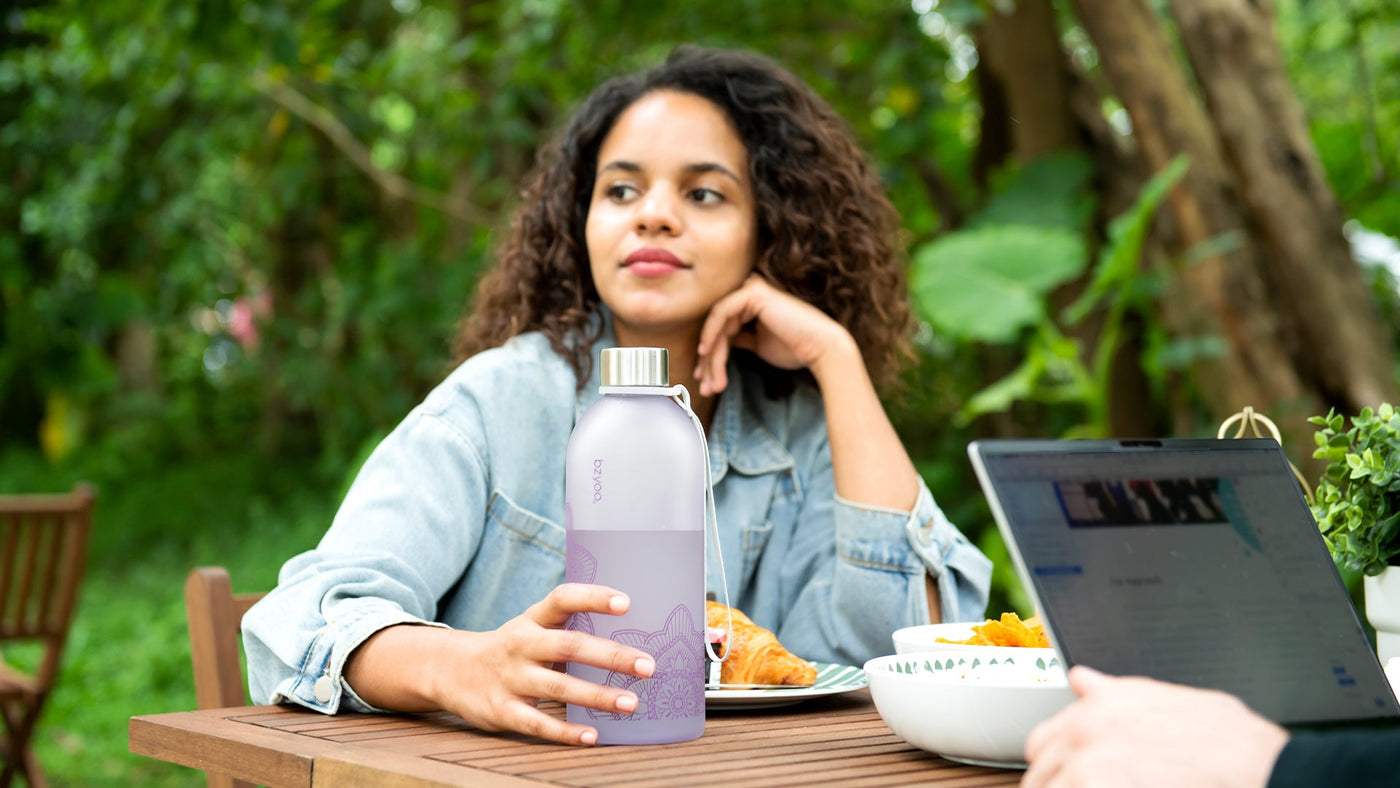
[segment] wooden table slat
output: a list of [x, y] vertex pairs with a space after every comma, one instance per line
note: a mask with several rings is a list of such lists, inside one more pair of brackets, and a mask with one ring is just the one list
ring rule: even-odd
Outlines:
[[[535, 768], [543, 770], [553, 763], [576, 764], [578, 760], [577, 748], [561, 749], [557, 751], [518, 751], [500, 755], [484, 754], [476, 758], [469, 752], [456, 751], [444, 754], [427, 754], [431, 757], [446, 760], [468, 759], [476, 766], [510, 771], [516, 768]], [[781, 751], [785, 753], [799, 753], [820, 750], [871, 746], [870, 742], [851, 739], [838, 740], [835, 744], [829, 739], [817, 741], [802, 739], [795, 742], [790, 741]], [[685, 763], [697, 760], [711, 762], [717, 757], [732, 757], [732, 753], [723, 744], [717, 743], [710, 746], [688, 750], [686, 754], [668, 754], [666, 760], [668, 764]], [[902, 749], [908, 749], [908, 745], [890, 733], [888, 741], [890, 745]], [[608, 760], [593, 754], [589, 759], [590, 763], [604, 763]], [[623, 755], [619, 760], [626, 761], [636, 758]]]
[[[858, 757], [829, 751], [807, 752], [804, 757], [790, 757], [779, 760], [764, 760], [736, 764], [732, 767], [751, 783], [767, 785], [775, 780], [796, 777], [809, 784], [836, 783], [868, 774], [922, 771], [920, 760], [891, 761], [887, 756], [904, 748], [897, 747]], [[593, 785], [616, 785], [637, 788], [648, 785], [707, 784], [715, 773], [714, 761], [677, 768], [668, 758], [661, 769], [638, 770], [633, 774], [622, 775], [592, 774], [592, 769], [586, 776]]]
[[459, 726], [450, 726], [439, 723], [426, 724], [407, 721], [392, 721], [393, 724], [342, 726], [315, 732], [297, 732], [340, 741], [367, 741], [377, 739], [389, 739], [407, 736], [430, 735], [441, 733], [446, 734], [456, 734], [474, 729], [464, 724]]
[[316, 719], [300, 721], [290, 725], [278, 725], [277, 729], [304, 735], [317, 736], [324, 734], [333, 735], [358, 731], [372, 732], [377, 731], [392, 732], [402, 730], [471, 730], [470, 726], [459, 720], [455, 723], [445, 720], [434, 720], [404, 715], [341, 715], [335, 716], [317, 715]]
[[[583, 786], [740, 788], [821, 784], [897, 786], [934, 784], [944, 788], [1016, 785], [1022, 773], [956, 764], [906, 744], [882, 722], [866, 690], [783, 708], [711, 715], [701, 739], [664, 745], [576, 747], [543, 742], [521, 734], [479, 732], [454, 715], [325, 715], [282, 707], [247, 707], [132, 717], [129, 732], [132, 752], [281, 788], [384, 786], [391, 788], [425, 788], [456, 785], [520, 788], [531, 786]], [[541, 704], [546, 713], [563, 717], [562, 704]]]
[[443, 731], [425, 731], [410, 736], [396, 737], [392, 740], [381, 738], [353, 738], [342, 739], [338, 737], [328, 738], [327, 741], [335, 741], [351, 747], [361, 745], [411, 754], [416, 757], [433, 758], [440, 752], [445, 751], [461, 752], [461, 732]]
[[[771, 719], [767, 725], [708, 725], [704, 736], [694, 741], [665, 746], [675, 751], [668, 758], [668, 762], [682, 753], [701, 748], [728, 750], [734, 742], [744, 742], [750, 746], [755, 732], [762, 732], [764, 746], [779, 746], [789, 741], [827, 741], [846, 738], [855, 733], [869, 729], [889, 737], [893, 741], [900, 741], [876, 714], [871, 715], [857, 714], [839, 717], [827, 717], [819, 714], [804, 717], [804, 725], [782, 729], [782, 733], [774, 733]], [[423, 752], [425, 756], [448, 760], [470, 759], [474, 763], [490, 763], [496, 769], [517, 760], [532, 764], [561, 758], [572, 763], [578, 760], [578, 748], [564, 745], [547, 745], [517, 734], [489, 734], [500, 738], [489, 745], [474, 737], [466, 746], [438, 752]], [[621, 760], [632, 760], [631, 747], [601, 747], [600, 751], [613, 752], [614, 756], [599, 753], [588, 756], [590, 760], [605, 761], [615, 757]]]
[[466, 785], [482, 788], [538, 788], [539, 782], [526, 778], [463, 767], [459, 765], [420, 759], [404, 758], [393, 752], [389, 757], [369, 749], [347, 750], [317, 760], [314, 782], [310, 783], [311, 788], [441, 788]]
[[[786, 734], [771, 734], [761, 742], [761, 748], [749, 748], [740, 756], [736, 756], [733, 749], [720, 742], [711, 742], [668, 752], [665, 759], [667, 766], [690, 763], [712, 764], [720, 757], [735, 768], [740, 768], [749, 761], [762, 761], [774, 758], [783, 758], [793, 745], [808, 743], [846, 749], [871, 743], [870, 736], [863, 736], [856, 732], [828, 731], [816, 736], [799, 737]], [[638, 759], [636, 754], [626, 747], [613, 747], [588, 754], [588, 766], [636, 763]], [[541, 761], [527, 760], [519, 762], [523, 773], [545, 772], [554, 768]], [[895, 734], [885, 732], [872, 734], [880, 737], [879, 743], [903, 743]], [[454, 753], [451, 757], [431, 756], [440, 759], [469, 759], [478, 762], [470, 753]], [[512, 769], [491, 759], [481, 759], [480, 764], [504, 770]], [[560, 768], [572, 770], [579, 768], [578, 759], [576, 754], [572, 761], [558, 761], [563, 764]]]
[[228, 718], [236, 721], [275, 729], [316, 723], [326, 721], [327, 715], [318, 712], [289, 706], [257, 706], [246, 708], [239, 713]]
[[155, 715], [131, 718], [129, 725], [129, 747], [132, 752], [202, 770], [233, 775], [273, 788], [308, 786], [316, 756], [331, 746], [310, 737], [292, 747], [285, 738], [252, 725], [229, 726], [226, 720], [214, 715], [200, 716], [201, 712], [186, 712], [177, 725], [168, 719], [172, 715]]
[[[995, 770], [987, 770], [982, 774], [976, 774], [958, 769], [949, 769], [940, 771], [920, 773], [918, 782], [894, 782], [889, 775], [859, 776], [844, 780], [840, 783], [843, 788], [887, 788], [892, 785], [913, 785], [936, 786], [940, 788], [990, 788], [994, 786], [1002, 786], [1015, 785], [1021, 772], [1007, 772]], [[1008, 781], [1006, 774], [1017, 774], [1016, 781]], [[979, 767], [963, 767], [967, 769], [974, 769]]]

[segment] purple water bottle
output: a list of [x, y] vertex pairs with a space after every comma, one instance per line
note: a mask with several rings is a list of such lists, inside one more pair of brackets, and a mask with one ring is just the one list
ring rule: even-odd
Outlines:
[[650, 744], [693, 740], [704, 732], [704, 575], [705, 451], [690, 412], [672, 397], [680, 388], [669, 388], [668, 351], [663, 348], [608, 348], [600, 352], [601, 398], [581, 416], [571, 435], [566, 457], [567, 581], [608, 585], [629, 594], [631, 605], [626, 615], [576, 614], [567, 626], [641, 649], [655, 657], [654, 676], [644, 679], [570, 662], [567, 673], [601, 684], [628, 688], [640, 700], [633, 714], [619, 714], [568, 704], [567, 720], [596, 727], [600, 744]]

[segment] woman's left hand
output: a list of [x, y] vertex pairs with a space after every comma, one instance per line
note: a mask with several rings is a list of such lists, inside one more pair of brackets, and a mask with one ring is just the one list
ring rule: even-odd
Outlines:
[[751, 274], [738, 289], [717, 301], [710, 310], [701, 329], [695, 375], [701, 396], [714, 396], [727, 387], [726, 365], [731, 348], [742, 348], [753, 352], [766, 362], [783, 370], [812, 369], [833, 349], [856, 350], [853, 339], [843, 326], [811, 304], [777, 289], [757, 274]]

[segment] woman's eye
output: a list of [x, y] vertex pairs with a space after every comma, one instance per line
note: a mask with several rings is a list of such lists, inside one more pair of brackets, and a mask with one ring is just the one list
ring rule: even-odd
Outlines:
[[690, 193], [690, 198], [694, 201], [701, 204], [712, 204], [720, 202], [724, 199], [722, 194], [714, 190], [706, 188], [695, 188]]
[[625, 184], [612, 184], [607, 187], [604, 194], [610, 199], [620, 201], [624, 201], [632, 198], [637, 194], [637, 190], [632, 186]]

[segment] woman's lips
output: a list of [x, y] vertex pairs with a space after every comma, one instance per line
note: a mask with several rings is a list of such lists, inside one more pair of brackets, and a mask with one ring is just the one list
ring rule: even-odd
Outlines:
[[643, 277], [658, 277], [668, 275], [683, 270], [682, 266], [674, 265], [669, 263], [650, 261], [638, 261], [624, 266], [626, 270], [635, 275]]
[[687, 267], [678, 257], [666, 250], [653, 248], [644, 248], [631, 252], [624, 261], [623, 267], [635, 275], [645, 277], [653, 277], [664, 276], [682, 270]]

